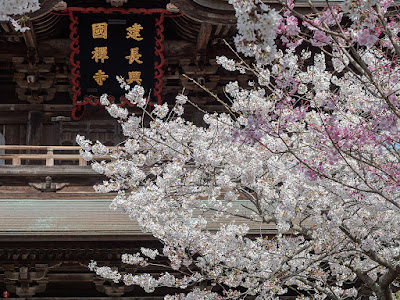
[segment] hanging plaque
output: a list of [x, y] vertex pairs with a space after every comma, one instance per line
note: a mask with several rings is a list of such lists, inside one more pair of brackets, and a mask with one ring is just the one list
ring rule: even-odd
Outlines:
[[71, 21], [70, 29], [71, 47], [72, 52], [70, 59], [72, 67], [73, 101], [74, 108], [71, 116], [77, 120], [83, 117], [85, 110], [85, 105], [100, 105], [100, 96], [107, 93], [112, 101], [120, 106], [127, 105], [133, 106], [125, 97], [126, 91], [122, 89], [116, 77], [121, 75], [129, 85], [142, 85], [151, 105], [155, 103], [161, 104], [162, 68], [164, 62], [163, 51], [163, 22], [165, 10], [130, 9], [80, 8], [68, 8]]

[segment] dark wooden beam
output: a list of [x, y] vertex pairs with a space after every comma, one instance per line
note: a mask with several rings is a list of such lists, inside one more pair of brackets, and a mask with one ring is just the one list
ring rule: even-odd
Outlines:
[[31, 19], [35, 19], [49, 13], [51, 11], [55, 8], [62, 6], [62, 0], [40, 0], [40, 9], [32, 13], [28, 14], [28, 17]]
[[23, 36], [27, 49], [27, 56], [30, 69], [34, 72], [36, 71], [35, 69], [39, 59], [38, 54], [38, 49], [37, 40], [34, 27], [32, 23], [29, 19], [27, 22], [27, 26], [30, 27], [30, 30], [26, 30], [23, 34]]
[[208, 23], [202, 23], [200, 29], [197, 40], [197, 52], [206, 52], [207, 46], [211, 36], [213, 27], [212, 24]]
[[236, 23], [236, 19], [234, 15], [234, 11], [232, 6], [228, 4], [226, 0], [204, 0], [200, 1], [184, 0], [171, 0], [170, 2], [176, 6], [183, 14], [199, 22], [205, 22], [217, 25], [218, 24], [232, 24], [232, 25]]

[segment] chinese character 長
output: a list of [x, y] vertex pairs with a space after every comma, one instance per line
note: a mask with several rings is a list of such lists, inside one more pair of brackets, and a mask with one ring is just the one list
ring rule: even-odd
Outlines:
[[98, 70], [98, 71], [93, 77], [95, 81], [96, 81], [99, 86], [102, 86], [104, 81], [105, 81], [109, 76], [105, 74], [105, 72], [101, 70]]
[[91, 58], [94, 59], [96, 62], [97, 63], [100, 59], [101, 63], [104, 63], [104, 60], [110, 58], [107, 55], [107, 47], [95, 47], [93, 52], [92, 50], [93, 57]]
[[92, 24], [92, 37], [95, 39], [100, 38], [107, 39], [107, 25], [109, 25], [105, 22], [101, 23], [96, 23]]
[[126, 39], [127, 37], [127, 39], [131, 38], [137, 41], [139, 41], [143, 40], [143, 39], [140, 34], [140, 30], [144, 29], [143, 28], [140, 24], [136, 23], [133, 24], [133, 25], [127, 28], [126, 27], [127, 33]]
[[140, 56], [141, 58], [142, 56], [139, 52], [139, 48], [137, 47], [130, 49], [130, 55], [126, 56], [125, 58], [129, 60], [129, 64], [133, 64], [131, 63], [136, 62], [139, 64], [141, 64], [144, 62], [140, 60]]
[[128, 73], [129, 78], [125, 81], [129, 84], [133, 84], [131, 83], [135, 82], [139, 85], [141, 85], [142, 79], [140, 78], [141, 74], [141, 72], [139, 71], [132, 71]]

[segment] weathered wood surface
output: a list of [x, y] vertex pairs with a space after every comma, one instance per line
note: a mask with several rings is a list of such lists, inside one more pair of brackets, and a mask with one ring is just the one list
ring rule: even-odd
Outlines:
[[0, 165], [0, 181], [5, 182], [1, 177], [4, 176], [18, 177], [25, 176], [29, 177], [33, 177], [56, 176], [61, 176], [65, 177], [72, 176], [100, 176], [104, 177], [104, 175], [100, 175], [92, 170], [91, 166], [65, 166], [61, 165], [57, 166], [38, 166], [32, 165], [16, 166]]
[[[129, 219], [128, 215], [124, 214], [119, 210], [114, 211], [109, 209], [111, 199], [0, 199], [0, 235], [46, 235], [50, 234], [67, 235], [144, 235], [136, 222]], [[237, 217], [232, 217], [228, 219], [222, 218], [218, 220], [213, 220], [211, 212], [206, 212], [201, 214], [208, 220], [208, 229], [213, 231], [218, 229], [221, 224], [228, 224], [234, 220], [236, 224], [249, 223], [249, 222]], [[262, 224], [255, 222], [250, 222], [250, 234], [269, 233], [275, 232], [275, 226], [272, 224]], [[235, 201], [234, 208], [241, 209], [246, 214], [242, 205], [244, 201]]]
[[37, 234], [35, 235], [57, 234], [61, 235], [68, 234], [80, 235], [125, 234], [142, 234], [140, 228], [125, 215], [118, 211], [113, 211], [109, 209], [110, 200], [108, 199], [34, 199], [0, 199], [0, 235], [24, 235]]

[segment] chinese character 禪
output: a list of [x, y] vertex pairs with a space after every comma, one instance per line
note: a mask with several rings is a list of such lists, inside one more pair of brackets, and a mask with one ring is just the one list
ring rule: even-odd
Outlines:
[[133, 64], [131, 63], [136, 62], [139, 64], [141, 64], [144, 62], [140, 60], [140, 56], [141, 58], [142, 56], [143, 55], [139, 54], [139, 48], [137, 47], [130, 49], [130, 55], [126, 56], [125, 58], [129, 60], [129, 64]]
[[133, 84], [131, 83], [135, 82], [139, 85], [141, 85], [142, 79], [140, 78], [141, 74], [141, 72], [139, 71], [132, 71], [128, 73], [129, 78], [125, 81], [129, 84]]
[[130, 27], [126, 28], [127, 32], [127, 36], [126, 37], [127, 39], [131, 38], [137, 41], [139, 41], [143, 40], [143, 39], [140, 34], [140, 30], [144, 28], [139, 24], [135, 23]]
[[101, 70], [98, 70], [98, 71], [93, 77], [95, 81], [96, 81], [99, 86], [102, 86], [104, 81], [105, 81], [109, 76], [105, 74], [105, 72]]
[[92, 59], [94, 59], [96, 63], [100, 60], [102, 64], [103, 62], [104, 64], [104, 60], [110, 58], [107, 55], [107, 47], [96, 47], [95, 46], [94, 51], [92, 51], [93, 56]]
[[109, 25], [105, 22], [101, 23], [96, 23], [92, 24], [92, 36], [94, 39], [99, 38], [107, 39], [107, 25]]

